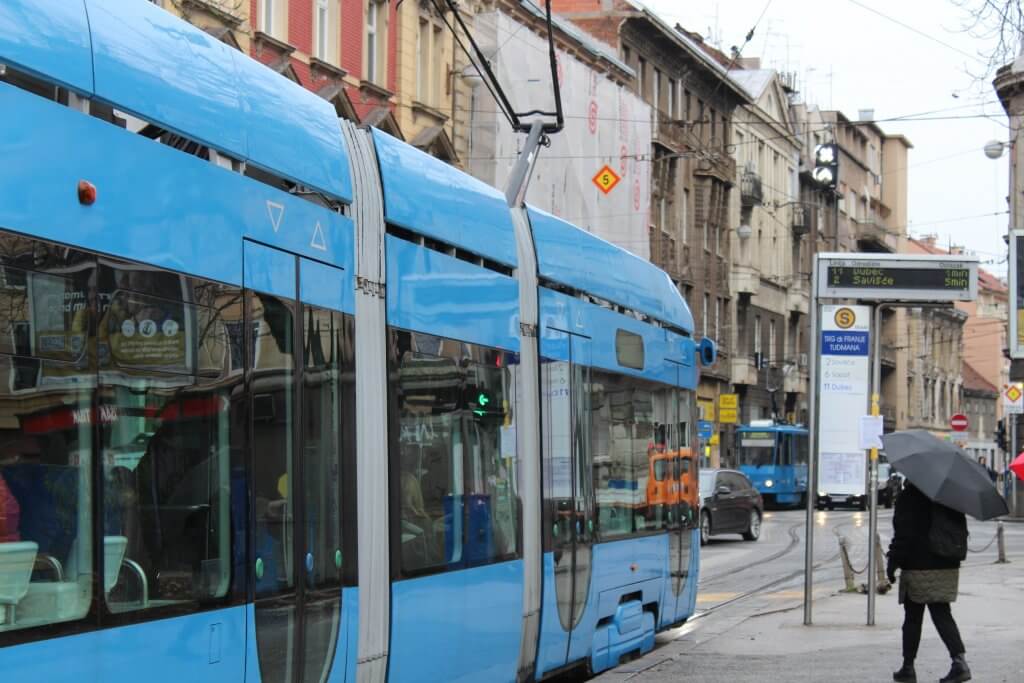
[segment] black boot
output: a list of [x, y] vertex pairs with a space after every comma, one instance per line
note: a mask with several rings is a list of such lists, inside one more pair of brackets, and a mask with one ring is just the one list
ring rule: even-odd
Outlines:
[[940, 680], [940, 683], [960, 683], [971, 680], [971, 673], [962, 653], [953, 657], [950, 670], [948, 674]]
[[917, 683], [916, 674], [913, 663], [913, 660], [904, 659], [902, 667], [897, 671], [893, 673], [893, 680], [900, 683]]

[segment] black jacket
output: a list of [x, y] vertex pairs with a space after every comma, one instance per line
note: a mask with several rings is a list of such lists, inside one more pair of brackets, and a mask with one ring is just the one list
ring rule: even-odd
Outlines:
[[889, 559], [898, 567], [905, 570], [951, 569], [960, 567], [959, 561], [936, 556], [930, 551], [928, 538], [931, 522], [933, 502], [916, 488], [908, 483], [897, 499], [893, 519], [894, 534], [889, 549]]

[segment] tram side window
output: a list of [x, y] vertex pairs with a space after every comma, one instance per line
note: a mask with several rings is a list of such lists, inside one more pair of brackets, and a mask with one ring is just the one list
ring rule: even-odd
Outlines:
[[92, 598], [93, 575], [92, 538], [92, 423], [97, 417], [92, 408], [97, 350], [90, 299], [96, 284], [96, 265], [94, 256], [0, 231], [0, 632], [81, 619], [87, 615]]
[[98, 327], [100, 395], [99, 421], [104, 473], [103, 586], [108, 607], [115, 613], [223, 598], [229, 591], [232, 558], [231, 533], [232, 447], [240, 438], [239, 424], [233, 424], [232, 405], [241, 403], [241, 371], [231, 371], [231, 338], [228, 325], [242, 320], [242, 298], [240, 290], [163, 271], [104, 261], [99, 271], [100, 292], [111, 292], [101, 310]]
[[794, 437], [794, 461], [796, 465], [807, 466], [809, 455], [809, 438], [807, 434], [799, 434]]
[[594, 370], [591, 385], [591, 425], [595, 446], [593, 462], [596, 505], [602, 538], [608, 539], [624, 537], [647, 528], [647, 518], [650, 512], [646, 496], [646, 480], [648, 476], [650, 453], [656, 439], [653, 393], [653, 385], [634, 378]]
[[389, 332], [391, 341], [392, 413], [397, 419], [392, 426], [393, 471], [397, 471], [399, 557], [402, 575], [409, 576], [488, 563], [517, 556], [519, 540], [519, 507], [513, 414], [514, 380], [507, 368], [508, 355], [487, 348], [425, 334], [394, 330]]
[[793, 448], [794, 436], [790, 434], [779, 434], [777, 444], [777, 454], [775, 464], [783, 466], [791, 466], [793, 463]]

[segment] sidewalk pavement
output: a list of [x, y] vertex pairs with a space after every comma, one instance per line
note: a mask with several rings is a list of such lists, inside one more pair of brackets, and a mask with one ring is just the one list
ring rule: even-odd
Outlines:
[[[891, 672], [900, 667], [902, 610], [895, 591], [876, 597], [876, 626], [866, 627], [866, 595], [816, 591], [813, 627], [802, 626], [803, 614], [799, 591], [790, 589], [787, 602], [762, 603], [762, 607], [733, 615], [711, 615], [675, 632], [676, 638], [638, 661], [629, 662], [595, 679], [604, 682], [629, 681], [638, 682], [736, 683], [772, 681], [834, 681], [838, 682], [891, 681]], [[952, 610], [962, 632], [974, 681], [1020, 683], [1024, 680], [1024, 557], [1018, 554], [1009, 564], [989, 564], [988, 560], [964, 563], [961, 573], [959, 597]], [[949, 670], [948, 655], [927, 616], [916, 667], [919, 681], [936, 681]]]

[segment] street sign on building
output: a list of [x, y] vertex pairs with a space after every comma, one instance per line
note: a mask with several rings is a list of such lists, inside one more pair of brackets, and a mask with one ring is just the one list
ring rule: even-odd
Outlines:
[[870, 301], [896, 301], [949, 302], [975, 300], [977, 293], [977, 257], [892, 254], [879, 254], [831, 253], [819, 257], [818, 297]]
[[963, 432], [967, 430], [969, 426], [968, 418], [963, 414], [956, 414], [950, 417], [950, 425], [953, 430], [957, 432]]
[[698, 420], [697, 426], [698, 434], [698, 438], [702, 441], [709, 441], [713, 434], [713, 423], [706, 420]]
[[719, 397], [719, 422], [725, 424], [734, 424], [738, 422], [738, 394], [721, 394]]
[[1024, 413], [1024, 384], [1018, 383], [1014, 383], [1005, 387], [1002, 393], [1004, 414], [1020, 414]]
[[609, 165], [605, 165], [598, 171], [592, 179], [592, 182], [606, 195], [620, 182], [621, 178]]

